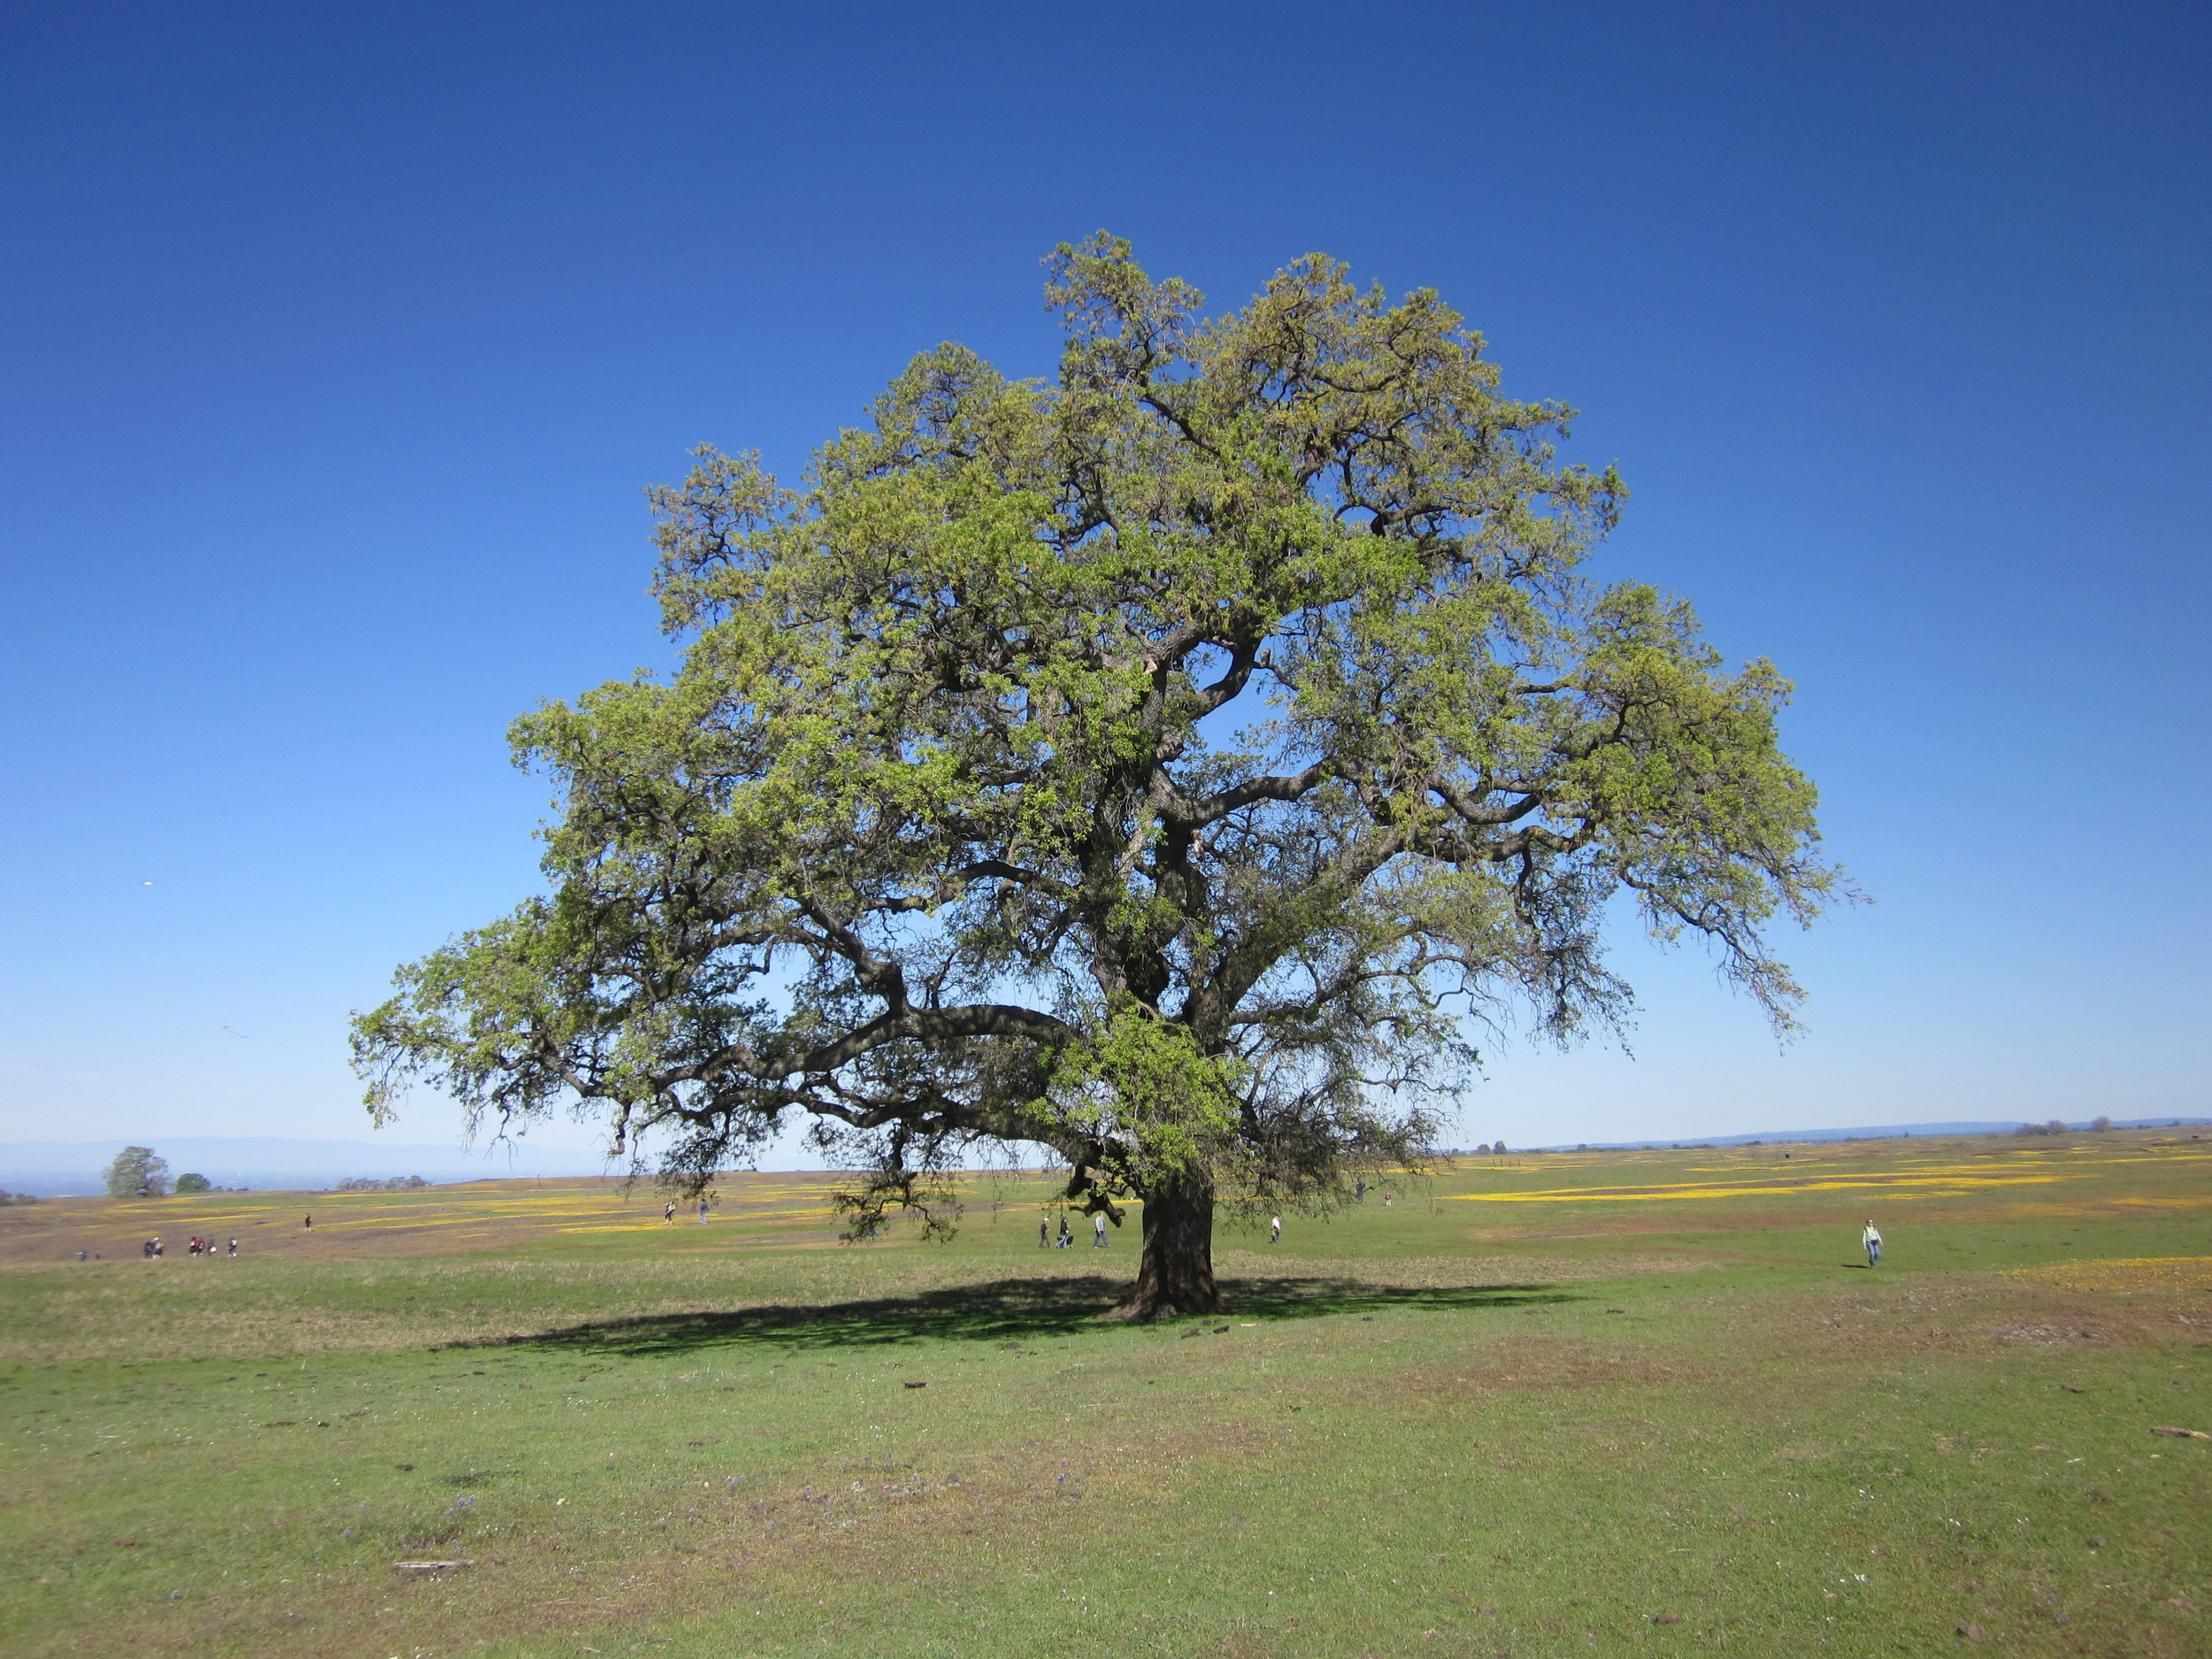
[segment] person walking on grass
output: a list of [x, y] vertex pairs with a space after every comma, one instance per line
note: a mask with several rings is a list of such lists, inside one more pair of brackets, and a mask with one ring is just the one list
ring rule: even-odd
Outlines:
[[1048, 1248], [1049, 1243], [1049, 1219], [1041, 1217], [1039, 1231], [1041, 1248]]
[[676, 1206], [672, 1199], [665, 1202], [664, 1216], [664, 1225], [672, 1226]]
[[1279, 1214], [1271, 1217], [1271, 1244], [1279, 1243], [1281, 1233], [1282, 1222]]
[[233, 1236], [227, 1242], [227, 1255], [230, 1257], [235, 1257], [238, 1254], [238, 1240]]
[[1868, 1218], [1863, 1232], [1863, 1244], [1868, 1256], [1868, 1266], [1872, 1268], [1878, 1264], [1881, 1254], [1882, 1238], [1872, 1218]]
[[1066, 1217], [1064, 1213], [1060, 1218], [1056, 1248], [1066, 1249], [1071, 1248], [1071, 1233]]
[[709, 1218], [709, 1198], [704, 1194], [701, 1195], [698, 1209], [698, 1220], [700, 1225], [707, 1225]]
[[1108, 1248], [1107, 1219], [1103, 1212], [1094, 1212], [1094, 1248]]

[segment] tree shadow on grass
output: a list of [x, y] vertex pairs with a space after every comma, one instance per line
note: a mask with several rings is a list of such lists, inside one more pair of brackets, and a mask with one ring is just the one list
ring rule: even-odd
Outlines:
[[[774, 1304], [726, 1311], [698, 1311], [588, 1323], [540, 1333], [456, 1346], [515, 1348], [632, 1356], [664, 1356], [722, 1346], [753, 1343], [811, 1348], [885, 1346], [926, 1339], [1005, 1342], [1133, 1327], [1100, 1324], [1100, 1316], [1127, 1294], [1127, 1281], [1092, 1274], [1078, 1278], [1011, 1279], [899, 1297], [813, 1306]], [[1577, 1294], [1543, 1284], [1502, 1284], [1426, 1288], [1383, 1287], [1351, 1279], [1277, 1278], [1222, 1281], [1234, 1317], [1272, 1321], [1386, 1310], [1470, 1311], [1583, 1301]]]

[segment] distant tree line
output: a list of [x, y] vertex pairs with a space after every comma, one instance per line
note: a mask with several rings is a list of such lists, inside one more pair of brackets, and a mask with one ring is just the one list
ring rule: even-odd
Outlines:
[[[173, 1191], [180, 1194], [223, 1191], [202, 1173], [188, 1172], [171, 1181], [168, 1163], [149, 1147], [129, 1146], [118, 1154], [105, 1171], [104, 1179], [109, 1195], [120, 1198], [164, 1196]], [[418, 1174], [381, 1179], [372, 1178], [349, 1178], [335, 1183], [335, 1192], [406, 1191], [423, 1188], [430, 1184]], [[0, 1202], [36, 1202], [27, 1195], [14, 1200], [0, 1190]]]
[[39, 1202], [36, 1196], [30, 1194], [11, 1194], [4, 1189], [0, 1189], [0, 1205], [17, 1204], [32, 1204]]
[[104, 1178], [109, 1195], [120, 1198], [164, 1196], [172, 1192], [185, 1194], [224, 1190], [202, 1173], [188, 1172], [177, 1177], [172, 1186], [168, 1163], [149, 1148], [132, 1146], [125, 1148], [109, 1164]]

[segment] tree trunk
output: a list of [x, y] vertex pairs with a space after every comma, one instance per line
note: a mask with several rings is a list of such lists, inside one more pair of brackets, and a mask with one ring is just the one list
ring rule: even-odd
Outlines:
[[1142, 1210], [1143, 1248], [1134, 1295], [1106, 1317], [1148, 1321], [1163, 1317], [1219, 1314], [1227, 1310], [1214, 1279], [1210, 1252], [1215, 1191], [1210, 1177], [1196, 1175], [1159, 1183], [1146, 1194]]

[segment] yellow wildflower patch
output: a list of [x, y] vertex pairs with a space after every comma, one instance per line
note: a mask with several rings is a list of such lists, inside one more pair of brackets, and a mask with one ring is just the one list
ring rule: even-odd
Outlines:
[[[1560, 1189], [1532, 1193], [1484, 1193], [1451, 1195], [1470, 1202], [1625, 1202], [1732, 1198], [1745, 1196], [1786, 1196], [1804, 1193], [1868, 1189], [1893, 1193], [1901, 1197], [1932, 1196], [1983, 1187], [2049, 1184], [2069, 1178], [2055, 1174], [2009, 1175], [1963, 1174], [1914, 1177], [1872, 1176], [1809, 1180], [1783, 1184], [1691, 1184], [1628, 1188]], [[1909, 1191], [1915, 1187], [1940, 1188], [1941, 1193]]]

